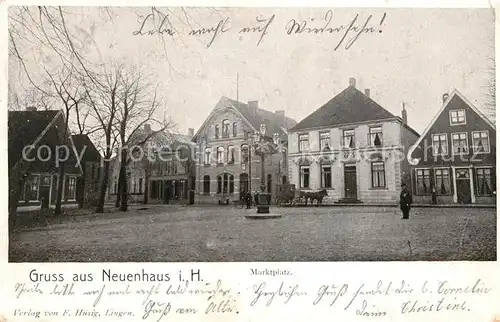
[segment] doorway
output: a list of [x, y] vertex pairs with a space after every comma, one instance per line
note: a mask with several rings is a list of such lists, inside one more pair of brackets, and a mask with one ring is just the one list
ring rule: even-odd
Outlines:
[[357, 184], [356, 169], [356, 165], [354, 164], [345, 164], [344, 167], [344, 181], [345, 199], [350, 199], [357, 200]]
[[471, 189], [470, 178], [470, 173], [469, 168], [456, 168], [455, 171], [456, 188], [457, 198], [457, 203], [462, 204], [468, 204], [472, 203]]

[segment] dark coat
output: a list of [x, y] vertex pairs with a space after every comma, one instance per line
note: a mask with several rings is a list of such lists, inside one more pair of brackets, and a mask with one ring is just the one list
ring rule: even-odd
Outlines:
[[400, 198], [400, 204], [401, 208], [406, 207], [410, 207], [412, 203], [412, 196], [410, 191], [406, 188], [405, 188], [401, 191]]

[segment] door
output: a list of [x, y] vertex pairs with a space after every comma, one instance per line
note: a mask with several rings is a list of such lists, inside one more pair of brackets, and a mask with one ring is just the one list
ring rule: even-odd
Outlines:
[[470, 177], [470, 173], [468, 168], [458, 168], [455, 170], [457, 201], [457, 203], [462, 204], [469, 204], [472, 202], [471, 195]]
[[246, 173], [241, 173], [239, 178], [240, 180], [240, 188], [239, 186], [240, 198], [241, 198], [247, 193], [249, 189], [248, 180], [248, 174]]
[[41, 178], [39, 185], [39, 199], [41, 202], [41, 209], [48, 209], [50, 205], [51, 185], [51, 176], [44, 176], [44, 174]]
[[49, 208], [50, 196], [50, 186], [44, 186], [40, 185], [39, 196], [39, 198], [41, 202], [41, 209], [47, 209]]
[[357, 188], [356, 169], [356, 165], [350, 165], [346, 164], [344, 167], [344, 181], [345, 195], [345, 199], [357, 199]]

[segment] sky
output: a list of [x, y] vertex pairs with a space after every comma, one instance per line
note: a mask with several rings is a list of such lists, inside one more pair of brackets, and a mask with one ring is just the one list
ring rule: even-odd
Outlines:
[[[150, 16], [142, 28], [142, 23], [151, 10], [146, 8], [113, 8], [105, 12], [100, 8], [71, 8], [75, 13], [69, 23], [87, 43], [85, 55], [97, 62], [112, 63], [120, 62], [147, 71], [152, 82], [159, 83], [166, 105], [166, 112], [176, 123], [178, 132], [187, 133], [188, 128], [198, 129], [223, 95], [242, 101], [259, 100], [259, 107], [272, 111], [285, 110], [286, 115], [299, 122], [348, 86], [350, 77], [356, 78], [358, 90], [370, 89], [372, 99], [394, 114], [400, 116], [403, 101], [407, 107], [409, 125], [419, 132], [423, 131], [440, 107], [443, 93], [457, 89], [481, 110], [488, 114], [488, 86], [493, 78], [494, 38], [494, 17], [491, 9], [355, 9], [291, 8], [287, 9], [229, 8], [159, 8], [154, 16], [157, 26], [162, 14], [168, 15], [168, 21], [163, 25], [174, 31], [173, 37], [167, 33], [148, 35], [146, 31], [154, 29]], [[57, 65], [57, 60], [33, 51], [33, 44], [26, 43], [21, 48], [27, 53], [35, 53], [29, 67], [33, 74], [41, 72], [40, 66]], [[307, 23], [307, 27], [345, 27], [340, 31], [317, 33], [288, 33], [293, 21]], [[16, 84], [26, 82], [16, 64], [9, 64], [9, 81]], [[202, 35], [188, 35], [191, 30], [201, 28], [215, 28], [219, 24], [219, 32], [213, 40], [213, 32]], [[241, 33], [241, 28], [263, 26], [273, 17], [265, 32]], [[351, 23], [355, 27], [367, 26], [369, 32], [361, 32], [356, 39], [357, 29], [345, 33]]]

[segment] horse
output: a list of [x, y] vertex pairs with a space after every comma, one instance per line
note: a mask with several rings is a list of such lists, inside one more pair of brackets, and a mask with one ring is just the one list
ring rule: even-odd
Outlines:
[[318, 207], [321, 203], [322, 205], [323, 198], [326, 196], [328, 196], [328, 194], [326, 189], [322, 189], [322, 190], [314, 192], [305, 192], [303, 196], [304, 196], [305, 200], [306, 207], [309, 199], [310, 200], [312, 206], [314, 200], [317, 200], [317, 205]]

